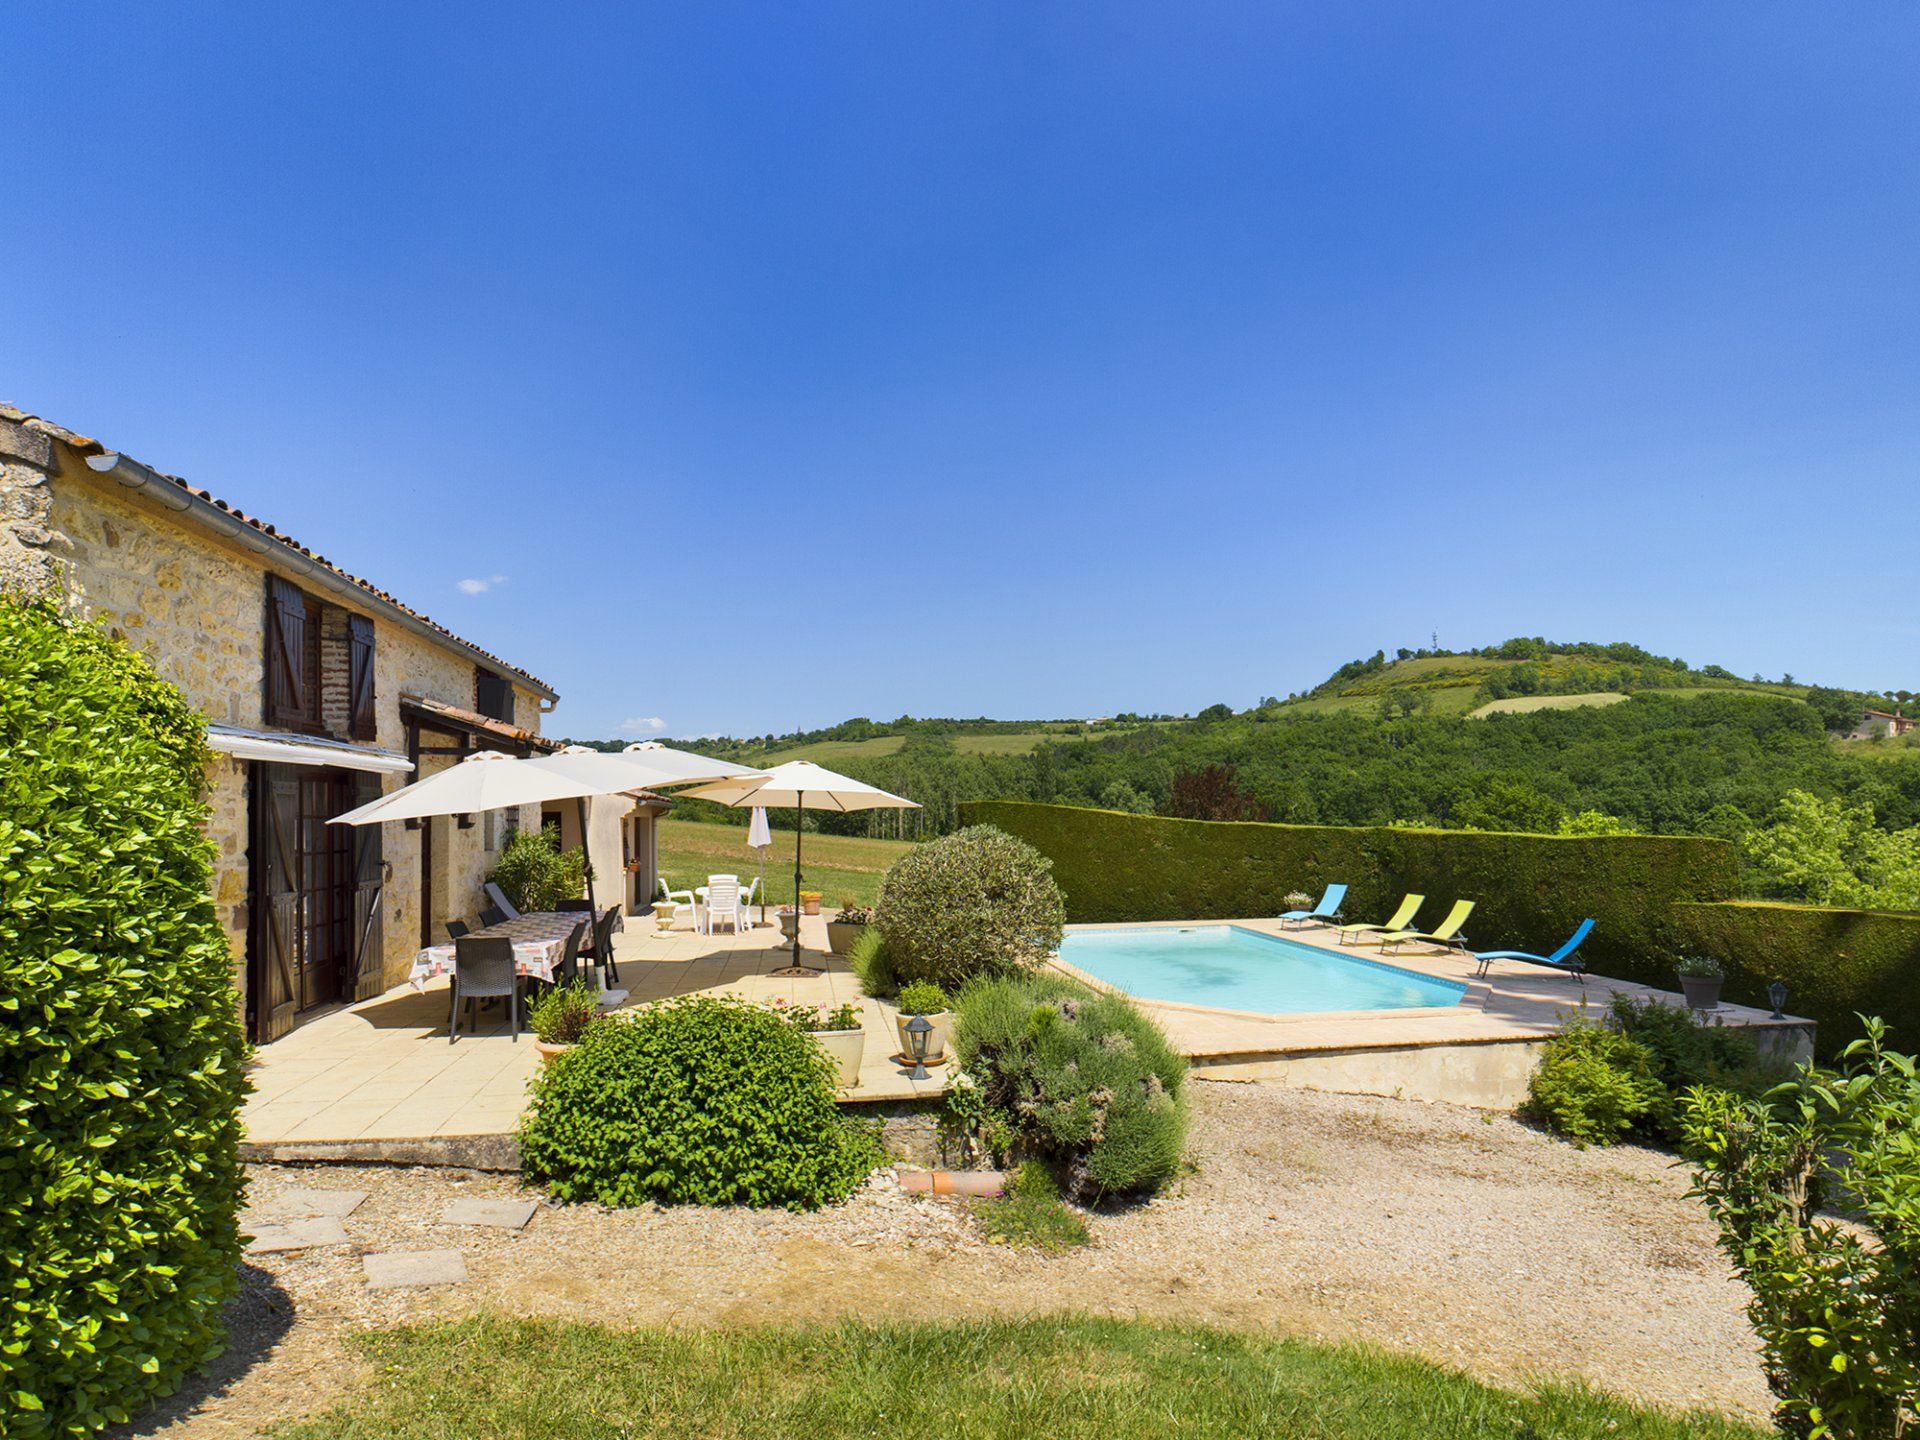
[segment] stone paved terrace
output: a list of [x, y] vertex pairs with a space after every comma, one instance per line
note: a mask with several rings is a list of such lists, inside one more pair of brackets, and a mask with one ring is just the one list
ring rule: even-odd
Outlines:
[[[368, 1148], [375, 1142], [462, 1141], [514, 1132], [530, 1079], [540, 1063], [530, 1032], [510, 1041], [500, 1012], [483, 1012], [479, 1030], [448, 1044], [448, 981], [436, 978], [421, 993], [408, 984], [305, 1022], [288, 1035], [259, 1049], [251, 1074], [256, 1089], [245, 1111], [246, 1140], [256, 1146], [354, 1144]], [[705, 937], [686, 927], [659, 932], [650, 916], [630, 917], [614, 948], [628, 1007], [684, 993], [731, 993], [766, 1002], [778, 998], [825, 1006], [852, 999], [863, 1006], [867, 1040], [859, 1088], [840, 1092], [844, 1102], [907, 1100], [944, 1093], [946, 1068], [930, 1067], [931, 1079], [919, 1082], [889, 1058], [898, 1048], [893, 1007], [864, 998], [843, 961], [827, 953], [824, 919], [803, 916], [802, 939], [806, 961], [825, 972], [817, 977], [778, 977], [767, 973], [788, 963], [789, 950], [769, 912], [768, 925]]]

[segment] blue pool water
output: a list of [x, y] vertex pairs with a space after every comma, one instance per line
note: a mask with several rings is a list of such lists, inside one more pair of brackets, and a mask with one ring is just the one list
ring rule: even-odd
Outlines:
[[1059, 956], [1069, 964], [1137, 997], [1272, 1014], [1451, 1006], [1459, 1002], [1467, 987], [1378, 962], [1226, 924], [1115, 930], [1073, 930], [1064, 937]]

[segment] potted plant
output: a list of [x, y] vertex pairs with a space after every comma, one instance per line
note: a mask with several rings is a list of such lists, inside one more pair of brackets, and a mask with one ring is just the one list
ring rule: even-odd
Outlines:
[[1695, 1010], [1711, 1010], [1718, 1007], [1724, 980], [1724, 967], [1720, 961], [1710, 956], [1687, 956], [1678, 961], [1677, 971], [1688, 1008]]
[[777, 914], [779, 926], [784, 939], [791, 941], [796, 934], [799, 917], [793, 904], [782, 904], [778, 909]]
[[1284, 908], [1289, 911], [1299, 911], [1306, 910], [1314, 904], [1314, 897], [1308, 893], [1295, 890], [1286, 894], [1283, 898]]
[[851, 897], [843, 897], [839, 903], [837, 915], [826, 924], [830, 951], [834, 954], [845, 954], [872, 920], [872, 908], [858, 905]]
[[599, 1016], [599, 999], [594, 987], [581, 979], [566, 984], [550, 987], [532, 1004], [528, 1019], [535, 1036], [535, 1046], [543, 1065], [578, 1042], [588, 1027]]
[[823, 895], [818, 891], [803, 890], [799, 892], [799, 897], [804, 913], [810, 916], [816, 916], [820, 914]]
[[923, 1017], [934, 1027], [927, 1038], [925, 1063], [929, 1065], [944, 1062], [953, 1020], [949, 998], [941, 986], [925, 981], [912, 981], [902, 987], [896, 1001], [900, 1013], [895, 1017], [900, 1044], [900, 1055], [909, 1060], [913, 1058], [911, 1041], [907, 1027], [910, 1021], [917, 1016]]
[[857, 1088], [864, 1051], [865, 1034], [860, 1008], [849, 1002], [825, 1009], [812, 1005], [797, 1005], [780, 998], [774, 1002], [775, 1010], [795, 1028], [809, 1033], [834, 1062], [839, 1086], [846, 1089]]

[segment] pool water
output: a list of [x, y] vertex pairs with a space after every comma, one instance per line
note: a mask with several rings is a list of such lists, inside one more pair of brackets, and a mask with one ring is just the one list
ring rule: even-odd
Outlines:
[[1282, 1014], [1453, 1006], [1465, 995], [1466, 986], [1356, 956], [1333, 953], [1325, 949], [1231, 925], [1069, 930], [1060, 948], [1060, 959], [1136, 997], [1263, 1013]]

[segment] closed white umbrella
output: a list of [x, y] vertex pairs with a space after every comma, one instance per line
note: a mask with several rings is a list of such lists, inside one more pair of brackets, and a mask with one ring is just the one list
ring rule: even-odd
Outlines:
[[766, 853], [773, 843], [766, 808], [757, 805], [752, 812], [747, 840], [748, 847], [758, 852], [759, 866], [758, 884], [761, 901], [761, 923], [764, 924], [766, 903], [765, 870]]
[[[775, 767], [759, 777], [738, 777], [696, 787], [685, 794], [735, 807], [748, 806], [848, 812], [879, 808], [920, 808], [916, 803], [807, 761], [792, 761]], [[821, 973], [800, 963], [799, 918], [798, 898], [801, 881], [801, 832], [805, 813], [796, 815], [795, 893], [796, 912], [791, 966], [772, 973], [784, 975], [811, 975]]]

